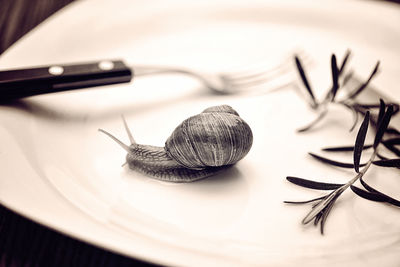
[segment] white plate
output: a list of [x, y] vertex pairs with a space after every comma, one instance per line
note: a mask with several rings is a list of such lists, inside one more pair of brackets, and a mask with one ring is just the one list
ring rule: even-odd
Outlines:
[[[99, 89], [32, 97], [17, 105], [0, 107], [1, 165], [0, 201], [8, 207], [36, 221], [73, 236], [124, 254], [159, 263], [177, 265], [290, 266], [300, 261], [309, 265], [393, 266], [399, 263], [400, 241], [399, 237], [400, 215], [398, 209], [364, 200], [349, 192], [343, 195], [327, 221], [325, 236], [320, 236], [318, 229], [299, 224], [309, 207], [284, 206], [283, 200], [311, 198], [319, 193], [295, 187], [284, 180], [287, 174], [343, 183], [353, 176], [352, 170], [339, 170], [318, 163], [306, 155], [308, 151], [318, 152], [321, 146], [352, 143], [356, 134], [347, 132], [350, 121], [338, 119], [351, 114], [339, 109], [325, 120], [318, 129], [307, 134], [296, 134], [296, 129], [314, 116], [299, 95], [295, 86], [289, 86], [277, 91], [241, 96], [214, 96], [188, 77], [167, 76], [137, 79], [130, 85], [109, 86]], [[400, 9], [394, 5], [359, 1], [248, 1], [244, 2], [218, 1], [93, 1], [77, 1], [40, 26], [7, 51], [0, 59], [0, 67], [5, 68], [110, 58], [123, 58], [131, 64], [152, 64], [182, 66], [211, 71], [224, 71], [254, 62], [272, 62], [289, 51], [301, 48], [314, 56], [316, 64], [310, 77], [320, 96], [329, 85], [329, 59], [332, 52], [342, 55], [348, 47], [354, 51], [352, 63], [360, 76], [367, 77], [377, 59], [381, 60], [383, 71], [373, 83], [391, 98], [400, 99], [398, 88], [399, 81]], [[103, 128], [127, 142], [120, 115], [125, 115], [138, 142], [161, 146], [175, 127], [184, 119], [209, 106], [222, 103], [231, 104], [251, 126], [254, 134], [254, 145], [248, 156], [229, 171], [216, 177], [189, 184], [170, 184], [156, 181], [121, 167], [126, 153], [96, 129]], [[375, 169], [368, 174], [368, 180], [399, 199], [398, 171]]]

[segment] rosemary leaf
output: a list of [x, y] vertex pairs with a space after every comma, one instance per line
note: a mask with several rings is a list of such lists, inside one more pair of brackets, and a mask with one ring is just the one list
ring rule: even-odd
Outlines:
[[[365, 109], [377, 109], [381, 110], [382, 106], [392, 105], [394, 109], [393, 111], [393, 115], [394, 115], [399, 112], [400, 107], [399, 106], [397, 103], [391, 102], [385, 104], [385, 103], [381, 98], [379, 104], [368, 104], [356, 103], [352, 103], [352, 104], [355, 108], [359, 107]], [[378, 118], [381, 118], [379, 115]], [[381, 117], [383, 115], [382, 113]]]
[[396, 155], [400, 157], [400, 151], [399, 149], [394, 146], [396, 145], [389, 144], [382, 142], [385, 147], [389, 150]]
[[328, 206], [333, 202], [343, 193], [344, 189], [343, 188], [339, 188], [324, 196], [322, 200], [320, 201], [315, 205], [314, 205], [307, 215], [303, 218], [302, 223], [303, 224], [307, 224], [313, 220], [317, 218], [317, 220], [320, 220], [316, 217], [320, 216], [319, 214], [323, 213], [327, 206]]
[[[382, 101], [384, 102], [381, 98], [379, 104], [375, 104], [358, 103], [354, 103], [355, 106], [362, 107], [366, 109], [379, 109], [381, 106], [381, 104], [380, 104]], [[390, 102], [385, 104], [386, 105], [393, 105], [394, 107], [394, 115], [397, 111], [398, 113], [399, 106], [398, 104], [393, 102]]]
[[324, 228], [326, 221], [327, 218], [334, 205], [334, 204], [339, 196], [340, 196], [340, 194], [336, 194], [333, 199], [332, 199], [328, 205], [322, 212], [320, 227], [320, 231], [322, 236], [324, 233]]
[[385, 202], [385, 199], [379, 194], [374, 192], [370, 192], [360, 188], [353, 185], [350, 186], [350, 187], [353, 192], [359, 196], [368, 200], [380, 202]]
[[321, 218], [322, 218], [323, 212], [318, 213], [315, 217], [314, 222], [314, 226], [317, 226]]
[[300, 186], [312, 189], [323, 190], [334, 190], [344, 185], [342, 184], [328, 183], [322, 182], [318, 182], [302, 178], [290, 176], [286, 177], [286, 179], [292, 183]]
[[339, 76], [339, 72], [337, 64], [337, 62], [335, 54], [332, 54], [331, 59], [331, 63], [332, 81], [332, 86], [330, 94], [331, 96], [331, 101], [334, 101], [334, 99], [336, 95], [339, 88], [339, 80], [338, 82]]
[[376, 148], [379, 144], [389, 124], [393, 111], [393, 106], [391, 105], [389, 105], [385, 113], [379, 123], [378, 126], [377, 132], [375, 138], [373, 147]]
[[397, 114], [399, 112], [400, 108], [399, 104], [395, 103], [391, 103], [389, 104], [393, 105], [394, 108], [393, 115]]
[[378, 194], [383, 198], [384, 198], [387, 203], [400, 207], [400, 201], [393, 198], [377, 190], [366, 183], [363, 178], [360, 178], [360, 181], [363, 186], [370, 192], [377, 194]]
[[378, 109], [380, 108], [380, 104], [372, 104], [354, 103], [353, 105], [357, 107], [360, 107], [364, 109]]
[[376, 154], [378, 158], [386, 160], [387, 159], [389, 159], [378, 152], [377, 154]]
[[342, 81], [341, 86], [343, 86], [344, 87], [351, 79], [354, 75], [354, 73], [355, 72], [351, 71], [347, 73], [344, 77]]
[[[354, 164], [350, 163], [345, 163], [332, 160], [326, 158], [315, 154], [310, 152], [309, 151], [309, 155], [310, 155], [316, 159], [324, 163], [326, 163], [335, 166], [345, 168], [354, 168]], [[359, 167], [365, 166], [365, 164], [360, 164]]]
[[396, 138], [385, 139], [387, 140], [382, 141], [382, 143], [390, 145], [400, 145], [400, 137], [394, 137]]
[[365, 115], [364, 119], [361, 125], [356, 138], [354, 151], [353, 156], [354, 164], [354, 168], [357, 173], [359, 173], [359, 166], [362, 152], [364, 145], [365, 140], [367, 131], [368, 129], [370, 114], [368, 110]]
[[396, 158], [398, 159], [386, 159], [373, 161], [372, 163], [378, 166], [385, 167], [391, 167], [400, 168], [400, 158]]
[[379, 124], [383, 117], [385, 112], [386, 105], [383, 99], [380, 99], [379, 111], [377, 123]]
[[321, 197], [320, 197], [304, 201], [284, 201], [284, 203], [289, 204], [304, 204], [311, 203], [316, 201], [321, 200], [325, 198], [325, 196]]
[[354, 98], [364, 90], [368, 85], [372, 79], [377, 73], [379, 69], [380, 62], [378, 61], [374, 69], [367, 80], [362, 84], [355, 90], [348, 95], [348, 99], [350, 99]]
[[390, 127], [387, 129], [387, 133], [398, 135], [400, 135], [400, 131], [399, 130], [392, 127]]
[[[323, 151], [330, 152], [345, 152], [354, 151], [354, 146], [340, 146], [336, 147], [330, 147], [322, 148]], [[364, 150], [368, 149], [372, 147], [372, 145], [365, 145], [363, 146], [363, 150]]]
[[375, 189], [368, 184], [367, 184], [363, 178], [362, 176], [360, 179], [360, 182], [364, 187], [366, 189], [370, 192], [377, 193], [381, 193]]
[[296, 66], [299, 72], [301, 79], [311, 98], [313, 108], [316, 108], [318, 105], [318, 103], [317, 103], [312, 89], [309, 83], [305, 72], [300, 60], [298, 56], [295, 56], [295, 58]]
[[400, 137], [396, 137], [398, 138], [393, 138], [382, 141], [382, 144], [389, 150], [396, 155], [400, 157], [400, 149], [399, 149], [395, 146], [400, 145]]
[[349, 58], [351, 54], [351, 51], [349, 50], [347, 50], [344, 58], [340, 67], [338, 71], [338, 75], [340, 76], [343, 72], [345, 68], [346, 64], [347, 63]]

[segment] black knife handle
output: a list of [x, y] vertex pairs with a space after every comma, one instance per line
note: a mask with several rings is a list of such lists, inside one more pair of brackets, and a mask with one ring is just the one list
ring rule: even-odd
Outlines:
[[133, 76], [133, 71], [120, 60], [106, 60], [94, 62], [63, 65], [56, 65], [31, 68], [19, 69], [0, 71], [0, 102], [12, 100], [29, 96], [70, 90], [105, 85], [130, 82]]

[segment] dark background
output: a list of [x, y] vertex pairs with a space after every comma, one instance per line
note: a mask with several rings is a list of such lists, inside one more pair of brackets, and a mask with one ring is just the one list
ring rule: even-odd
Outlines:
[[0, 54], [3, 52], [17, 40], [34, 27], [59, 9], [74, 1], [75, 0], [0, 0]]
[[[0, 266], [94, 266], [98, 267], [107, 266], [154, 266], [143, 262], [125, 257], [79, 241], [66, 236], [26, 219], [10, 210], [0, 205]], [[0, 55], [16, 41], [33, 28], [52, 14], [75, 0], [0, 0]], [[400, 4], [400, 0], [393, 0], [389, 1]]]
[[[22, 36], [34, 27], [59, 9], [76, 0], [0, 0], [0, 54]], [[400, 0], [385, 0], [388, 2], [392, 2], [400, 4]]]

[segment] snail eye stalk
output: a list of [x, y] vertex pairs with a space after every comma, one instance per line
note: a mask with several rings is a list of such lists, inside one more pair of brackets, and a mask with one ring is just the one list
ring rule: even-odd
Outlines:
[[136, 141], [135, 141], [131, 132], [126, 121], [125, 117], [122, 114], [121, 118], [122, 116], [123, 123], [129, 139], [131, 144], [132, 146], [132, 144], [136, 144]]
[[117, 143], [126, 151], [129, 153], [130, 152], [130, 148], [129, 146], [125, 144], [114, 136], [108, 132], [102, 129], [99, 129], [97, 130], [103, 133], [108, 136]]

